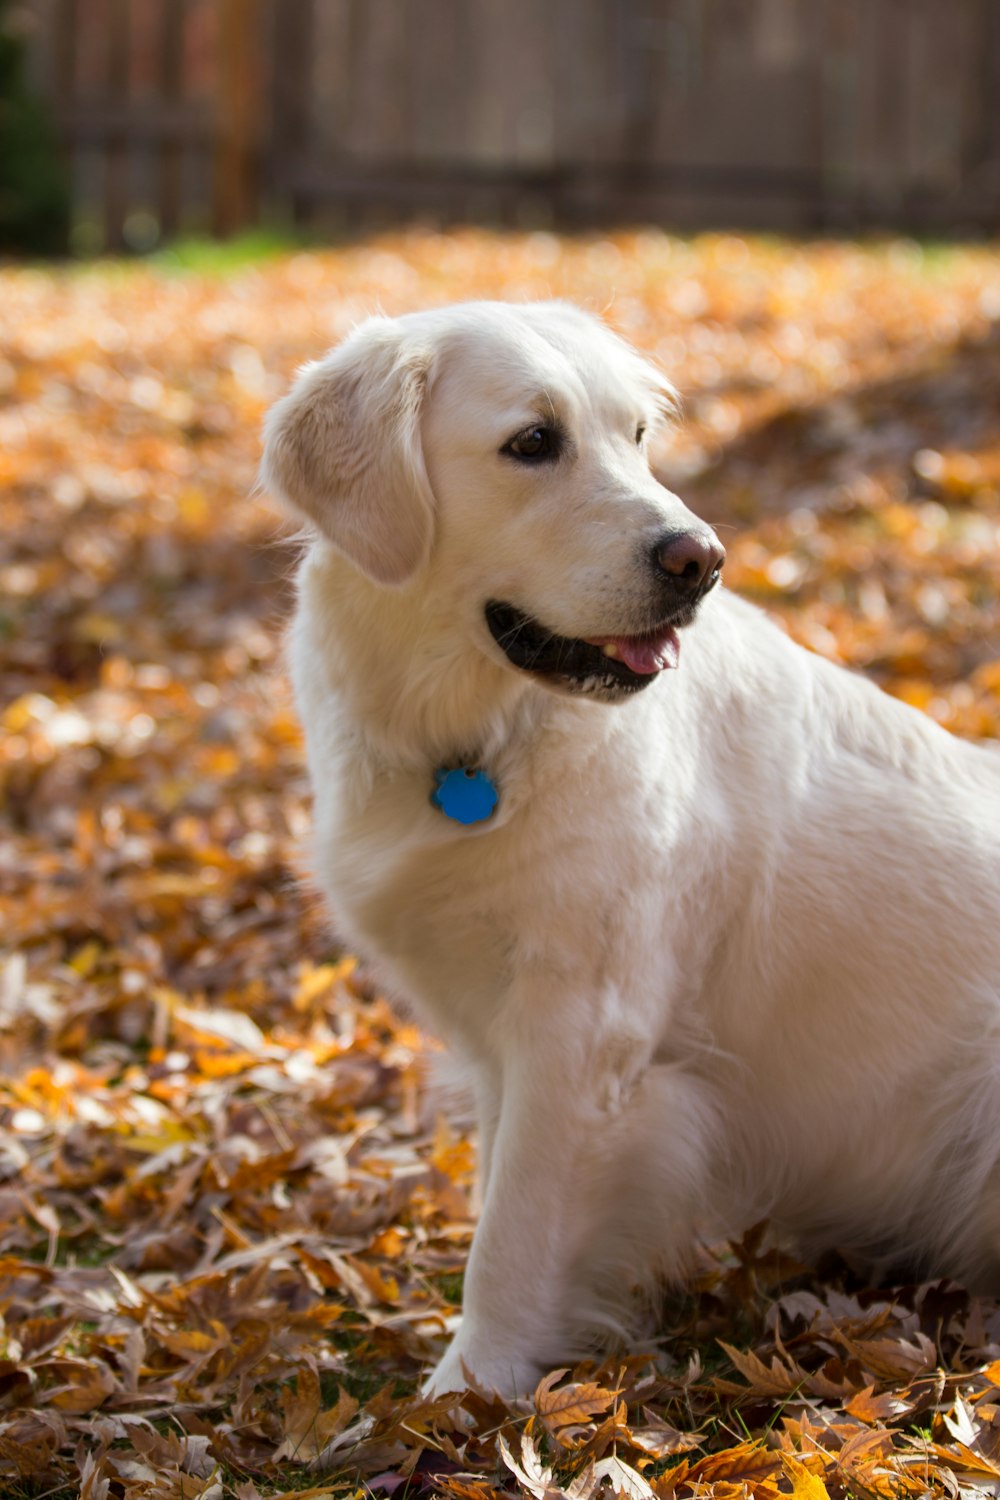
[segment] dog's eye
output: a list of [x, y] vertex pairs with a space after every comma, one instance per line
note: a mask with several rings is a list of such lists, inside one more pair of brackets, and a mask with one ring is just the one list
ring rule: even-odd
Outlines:
[[640, 446], [646, 433], [646, 424], [640, 423], [636, 429], [635, 440], [637, 446]]
[[557, 457], [559, 449], [559, 440], [557, 431], [551, 427], [539, 425], [528, 428], [518, 434], [505, 445], [503, 452], [524, 461], [535, 462]]

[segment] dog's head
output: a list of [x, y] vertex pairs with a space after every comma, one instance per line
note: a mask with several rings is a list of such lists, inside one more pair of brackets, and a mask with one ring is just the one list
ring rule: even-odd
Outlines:
[[393, 319], [369, 319], [323, 360], [304, 369], [291, 393], [270, 412], [265, 429], [264, 482], [307, 518], [373, 586], [393, 590], [428, 589], [480, 651], [549, 687], [615, 701], [635, 692], [678, 661], [678, 631], [693, 619], [700, 600], [717, 582], [725, 553], [713, 532], [652, 477], [646, 455], [647, 434], [673, 410], [674, 392], [658, 371], [596, 319], [565, 303], [475, 303]]

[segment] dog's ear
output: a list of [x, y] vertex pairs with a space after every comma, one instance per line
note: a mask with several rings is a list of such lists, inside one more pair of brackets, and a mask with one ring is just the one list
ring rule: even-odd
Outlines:
[[420, 435], [420, 416], [432, 359], [431, 347], [416, 343], [394, 319], [370, 318], [325, 358], [304, 368], [290, 394], [278, 402], [266, 417], [261, 475], [264, 485], [301, 512], [358, 568], [380, 584], [399, 585], [411, 577], [428, 556], [433, 532], [433, 497], [425, 468]]

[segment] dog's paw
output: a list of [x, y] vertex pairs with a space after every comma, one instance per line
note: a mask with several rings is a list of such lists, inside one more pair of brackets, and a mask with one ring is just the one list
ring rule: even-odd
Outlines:
[[468, 1367], [464, 1367], [460, 1358], [454, 1358], [454, 1343], [434, 1368], [424, 1379], [421, 1386], [421, 1392], [425, 1397], [434, 1398], [451, 1393], [460, 1394], [471, 1386], [478, 1386], [479, 1382]]
[[483, 1392], [495, 1393], [507, 1400], [530, 1394], [534, 1389], [543, 1372], [542, 1368], [527, 1358], [503, 1356], [496, 1350], [469, 1349], [458, 1334], [438, 1364], [425, 1379], [422, 1386], [422, 1395], [436, 1397], [451, 1393], [460, 1394], [471, 1387]]

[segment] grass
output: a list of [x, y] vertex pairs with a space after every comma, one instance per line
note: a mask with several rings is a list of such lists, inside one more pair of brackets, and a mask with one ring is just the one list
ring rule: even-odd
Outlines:
[[[149, 266], [169, 274], [223, 277], [301, 250], [332, 249], [356, 236], [350, 234], [314, 233], [272, 226], [259, 226], [222, 239], [204, 233], [188, 234], [153, 248], [146, 248], [141, 235], [136, 239], [133, 256], [103, 255], [99, 248], [99, 229], [88, 220], [79, 224], [74, 235], [74, 257], [81, 267]], [[860, 244], [875, 256], [901, 258], [911, 267], [935, 279], [952, 273], [958, 253], [977, 243], [976, 238], [951, 241], [895, 234], [888, 231], [861, 235], [802, 236], [803, 246], [851, 241]], [[731, 231], [734, 237], [751, 239], [757, 247], [779, 249], [788, 245], [790, 237], [756, 233], [746, 234], [738, 230]], [[681, 233], [662, 225], [663, 232], [677, 242], [693, 245], [703, 236], [698, 233]], [[150, 238], [155, 240], [155, 230], [150, 229]]]
[[448, 1272], [434, 1278], [434, 1282], [440, 1295], [450, 1306], [461, 1306], [462, 1300], [464, 1277], [464, 1271]]
[[314, 247], [316, 242], [308, 237], [274, 229], [261, 228], [247, 231], [227, 239], [216, 239], [206, 236], [181, 237], [146, 257], [147, 264], [169, 272], [224, 276], [302, 249]]
[[[140, 243], [135, 246], [134, 253], [102, 253], [94, 225], [83, 223], [72, 241], [68, 268], [76, 272], [105, 271], [127, 271], [144, 266], [169, 275], [195, 275], [211, 277], [224, 277], [258, 265], [263, 265], [300, 250], [329, 246], [330, 240], [276, 228], [255, 228], [223, 239], [204, 234], [184, 235], [150, 249]], [[53, 269], [51, 262], [39, 261], [31, 263], [44, 272]]]

